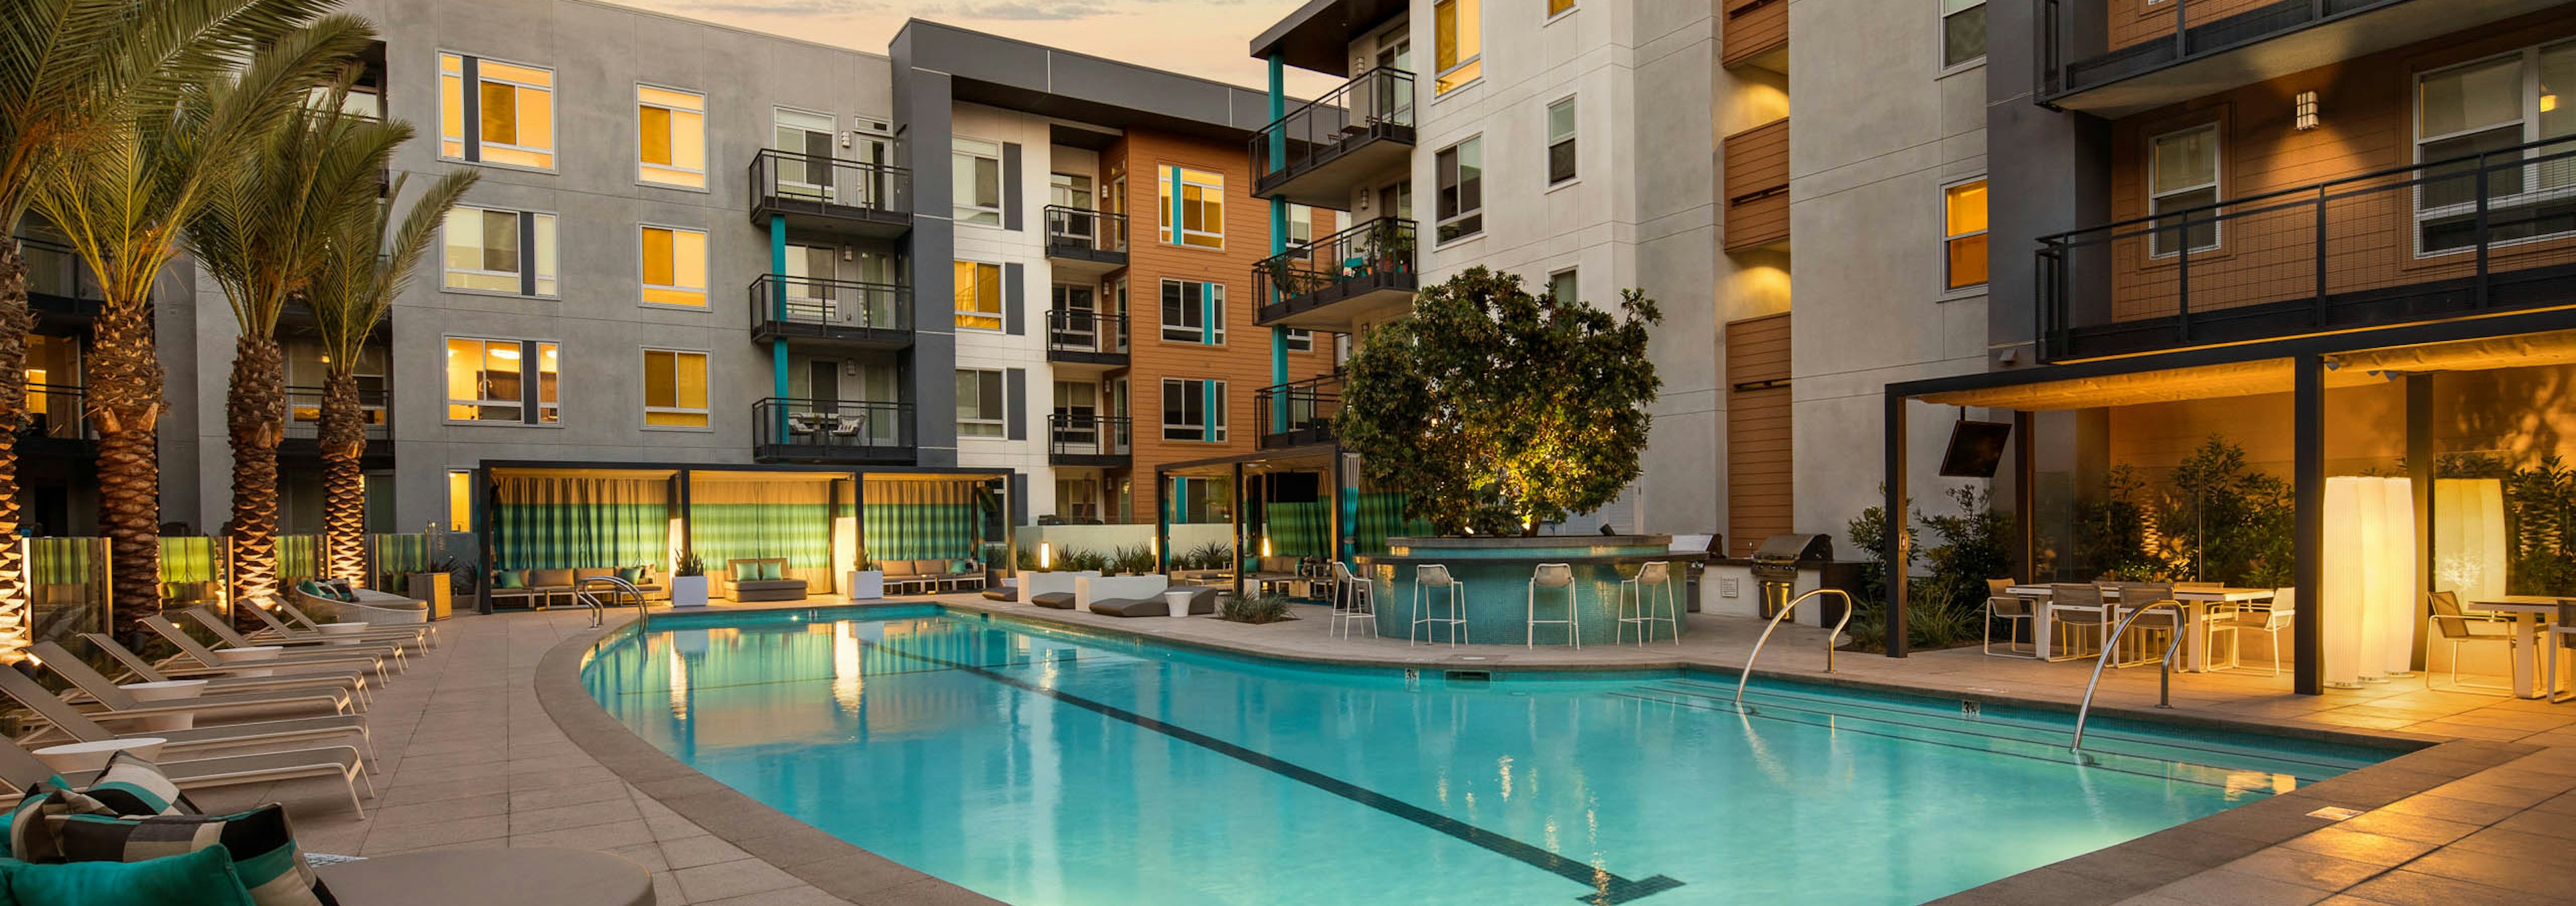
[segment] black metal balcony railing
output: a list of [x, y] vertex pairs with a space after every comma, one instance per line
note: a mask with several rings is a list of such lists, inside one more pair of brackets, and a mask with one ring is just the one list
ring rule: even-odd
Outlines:
[[1387, 141], [1409, 146], [1415, 141], [1415, 75], [1404, 70], [1382, 67], [1367, 70], [1330, 92], [1290, 112], [1259, 130], [1247, 143], [1256, 179], [1255, 194], [1264, 194], [1277, 185], [1376, 142]]
[[[2039, 99], [2046, 102], [2211, 55], [2225, 53], [2303, 29], [2405, 3], [2410, 0], [2283, 0], [2250, 7], [2233, 0], [2161, 0], [2169, 12], [2159, 17], [2154, 7], [2136, 3], [2126, 7], [2103, 0], [2039, 0], [2034, 22], [2039, 39], [2035, 63]], [[2118, 25], [2155, 30], [2155, 35], [2111, 49], [2114, 32], [2103, 20], [2114, 16], [2139, 20]], [[2094, 8], [2068, 10], [2079, 3]], [[2207, 93], [2205, 86], [2192, 93]]]
[[911, 176], [907, 168], [771, 149], [759, 150], [749, 168], [756, 218], [774, 213], [866, 221], [891, 226], [905, 224], [911, 211]]
[[2042, 360], [2054, 361], [2242, 341], [2576, 302], [2576, 201], [2576, 135], [2469, 154], [2177, 210], [2039, 238], [2037, 320]]
[[1121, 265], [1127, 261], [1128, 223], [1127, 215], [1065, 206], [1051, 205], [1044, 208], [1048, 257], [1088, 260]]
[[[325, 388], [314, 386], [288, 386], [287, 390], [287, 418], [284, 437], [309, 439], [318, 437], [320, 414], [326, 392]], [[361, 387], [358, 394], [367, 438], [372, 441], [391, 438], [389, 412], [390, 393], [383, 388], [369, 388]]]
[[1344, 376], [1337, 373], [1316, 378], [1263, 388], [1256, 392], [1256, 415], [1260, 449], [1293, 447], [1333, 441], [1332, 419], [1339, 410]]
[[1260, 308], [1258, 321], [1266, 323], [1354, 297], [1383, 290], [1413, 292], [1418, 286], [1415, 221], [1382, 218], [1368, 221], [1309, 244], [1263, 260], [1253, 270], [1254, 295]]
[[50, 241], [24, 236], [18, 238], [26, 272], [30, 306], [36, 310], [65, 314], [97, 315], [103, 296], [103, 288], [70, 247]]
[[67, 441], [95, 439], [85, 412], [85, 394], [82, 386], [42, 383], [26, 384], [28, 420], [19, 430], [23, 437]]
[[1049, 463], [1059, 465], [1115, 466], [1127, 464], [1131, 454], [1132, 422], [1131, 418], [1061, 412], [1050, 414], [1048, 420]]
[[755, 458], [768, 461], [849, 462], [910, 462], [916, 449], [915, 408], [911, 403], [771, 397], [760, 400], [754, 405]]
[[891, 345], [908, 344], [911, 335], [910, 290], [900, 285], [764, 274], [751, 283], [747, 290], [755, 336], [762, 339], [780, 336], [835, 339]]
[[1083, 309], [1054, 309], [1047, 313], [1047, 352], [1051, 360], [1110, 365], [1125, 364], [1129, 350], [1129, 316], [1121, 314], [1109, 314]]

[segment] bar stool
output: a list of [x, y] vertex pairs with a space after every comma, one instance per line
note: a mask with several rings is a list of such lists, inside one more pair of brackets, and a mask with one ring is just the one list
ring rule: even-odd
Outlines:
[[[1575, 648], [1580, 649], [1578, 609], [1570, 564], [1560, 563], [1543, 563], [1537, 565], [1527, 587], [1527, 624], [1525, 634], [1525, 647], [1534, 647], [1535, 626], [1543, 624], [1567, 626], [1568, 637]], [[1535, 614], [1535, 603], [1537, 591], [1542, 588], [1563, 590], [1566, 606], [1565, 618], [1557, 620], [1539, 620]]]
[[[1617, 588], [1616, 608], [1620, 625], [1614, 637], [1614, 645], [1623, 637], [1628, 624], [1635, 624], [1640, 633], [1639, 643], [1641, 647], [1648, 641], [1653, 624], [1659, 622], [1671, 627], [1674, 644], [1680, 645], [1677, 621], [1678, 610], [1668, 561], [1651, 561], [1642, 565], [1636, 576], [1622, 581]], [[1656, 616], [1652, 590], [1662, 591], [1663, 616]], [[1628, 616], [1632, 603], [1635, 607], [1635, 616]]]
[[1328, 623], [1328, 635], [1338, 631], [1341, 637], [1349, 638], [1350, 626], [1353, 622], [1365, 623], [1374, 637], [1377, 633], [1373, 604], [1373, 584], [1361, 580], [1354, 576], [1340, 560], [1333, 560], [1329, 567], [1329, 583], [1330, 619]]
[[[1408, 627], [1408, 646], [1414, 643], [1415, 629], [1432, 624], [1446, 624], [1449, 628], [1450, 644], [1454, 646], [1465, 640], [1467, 621], [1463, 613], [1464, 583], [1454, 579], [1445, 565], [1433, 564], [1417, 564], [1414, 591], [1411, 604], [1411, 621]], [[1437, 588], [1445, 597], [1447, 617], [1424, 617], [1425, 597]], [[1422, 629], [1424, 643], [1430, 643], [1428, 629]]]

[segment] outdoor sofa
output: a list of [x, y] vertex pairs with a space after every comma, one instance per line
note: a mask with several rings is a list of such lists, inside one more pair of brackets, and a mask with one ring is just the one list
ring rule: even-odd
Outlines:
[[[883, 573], [885, 585], [899, 595], [982, 589], [985, 584], [985, 572], [981, 563], [967, 558], [927, 558], [922, 559], [877, 561], [877, 565]], [[959, 565], [974, 562], [972, 570], [958, 572]]]
[[728, 560], [724, 570], [713, 577], [720, 597], [737, 602], [802, 601], [809, 595], [810, 587], [805, 578], [792, 574], [786, 558], [738, 558]]

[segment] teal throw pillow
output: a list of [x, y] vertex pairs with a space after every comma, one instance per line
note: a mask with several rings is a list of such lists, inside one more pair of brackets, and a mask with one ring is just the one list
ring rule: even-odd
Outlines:
[[736, 582], [752, 581], [758, 579], [760, 572], [760, 564], [748, 561], [732, 563], [732, 579]]
[[616, 572], [617, 578], [630, 584], [640, 583], [643, 579], [643, 567], [639, 566], [617, 567]]
[[335, 902], [296, 845], [294, 832], [283, 807], [273, 804], [231, 815], [173, 815], [133, 817], [80, 813], [63, 814], [49, 807], [38, 834], [49, 836], [55, 861], [139, 862], [204, 848], [228, 851], [233, 871], [253, 906], [326, 906]]
[[779, 580], [784, 578], [784, 564], [776, 561], [764, 561], [758, 565], [758, 578], [764, 580]]
[[525, 576], [523, 571], [517, 570], [499, 570], [494, 573], [494, 587], [501, 589], [517, 589], [525, 587]]
[[6, 902], [28, 906], [75, 904], [82, 906], [255, 906], [227, 849], [217, 846], [180, 854], [131, 862], [83, 861], [54, 864], [39, 864], [0, 859], [0, 877], [6, 877]]
[[950, 564], [950, 575], [968, 575], [980, 571], [981, 563], [971, 558], [960, 558]]

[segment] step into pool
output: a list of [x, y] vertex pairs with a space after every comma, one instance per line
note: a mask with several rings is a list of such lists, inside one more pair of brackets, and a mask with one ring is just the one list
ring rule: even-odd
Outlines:
[[2081, 756], [2066, 750], [2069, 720], [2057, 713], [1757, 679], [1739, 712], [1732, 678], [1697, 673], [1569, 674], [1333, 668], [1222, 656], [922, 606], [665, 616], [601, 643], [583, 669], [592, 697], [642, 738], [718, 781], [846, 841], [1010, 904], [1907, 904], [1921, 902], [2328, 778], [2391, 755], [2382, 750], [2096, 719]]

